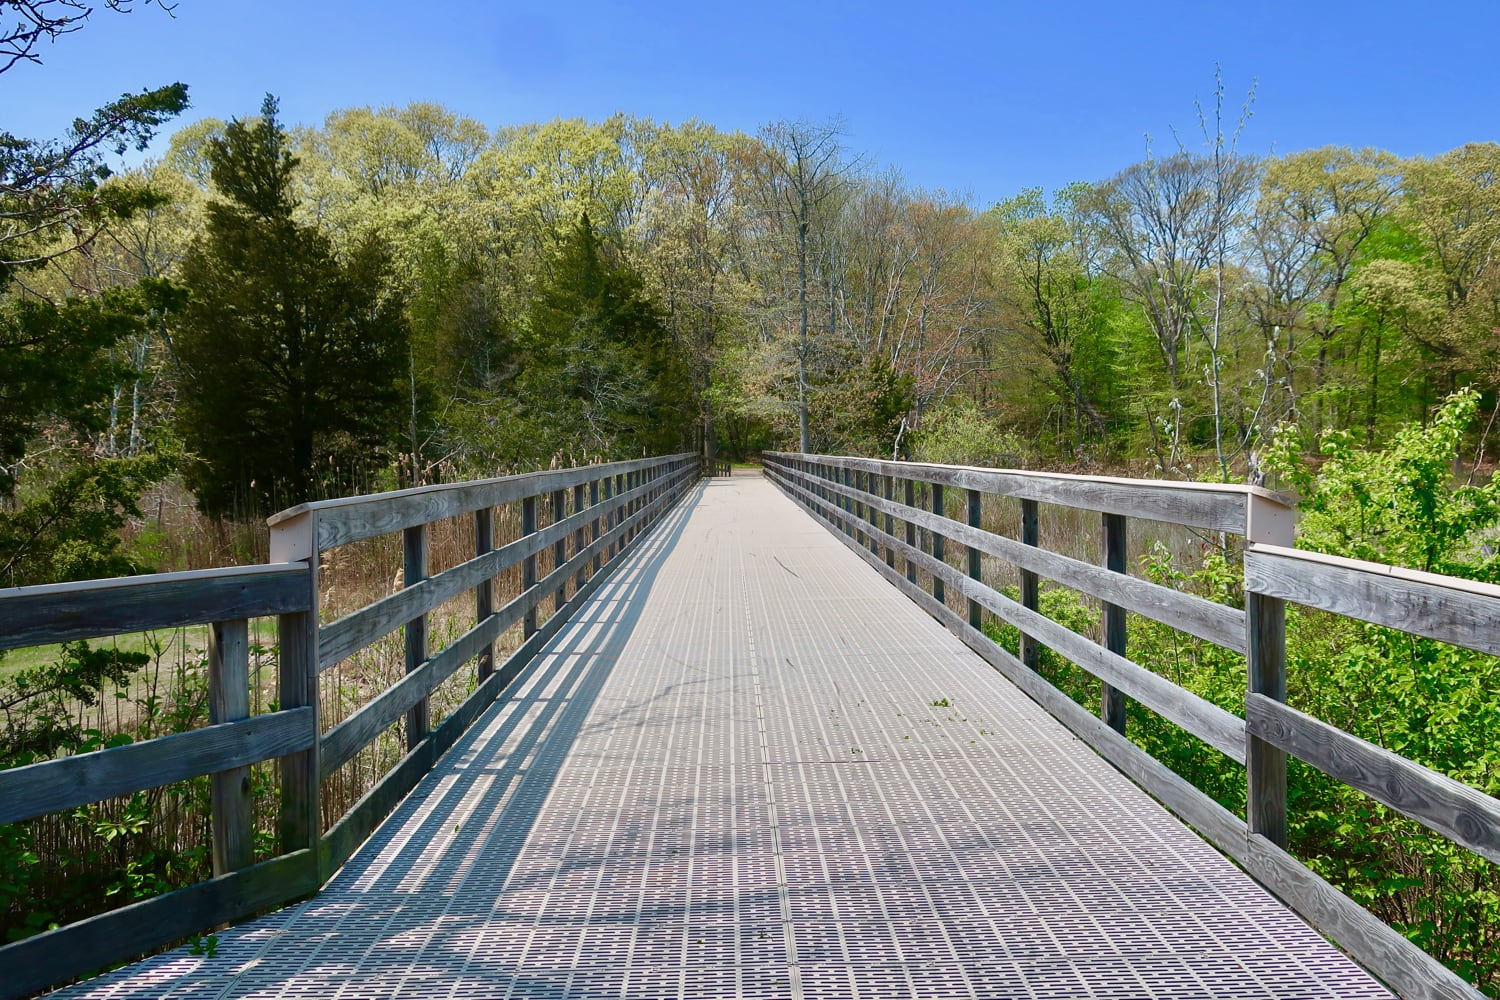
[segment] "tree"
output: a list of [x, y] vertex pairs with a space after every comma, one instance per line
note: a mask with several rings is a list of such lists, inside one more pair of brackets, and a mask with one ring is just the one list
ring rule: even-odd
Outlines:
[[797, 366], [797, 391], [800, 450], [810, 451], [809, 412], [810, 309], [809, 304], [810, 269], [813, 263], [813, 231], [820, 219], [820, 212], [835, 197], [852, 165], [842, 162], [841, 127], [836, 123], [815, 126], [805, 122], [779, 122], [765, 127], [760, 134], [764, 153], [757, 161], [760, 177], [758, 192], [764, 212], [781, 231], [791, 230], [794, 237], [798, 315]]
[[277, 101], [268, 95], [259, 120], [234, 121], [208, 146], [212, 184], [224, 198], [207, 206], [205, 229], [183, 262], [182, 277], [191, 294], [177, 339], [183, 370], [178, 426], [193, 456], [187, 475], [203, 509], [218, 514], [263, 511], [355, 488], [378, 453], [392, 441], [401, 416], [399, 378], [406, 357], [407, 335], [401, 296], [389, 290], [390, 257], [383, 243], [371, 236], [340, 258], [322, 232], [295, 221], [291, 179], [295, 161], [277, 117]]

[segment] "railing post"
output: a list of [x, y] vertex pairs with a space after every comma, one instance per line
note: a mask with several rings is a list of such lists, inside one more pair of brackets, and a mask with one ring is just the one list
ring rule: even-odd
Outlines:
[[[421, 524], [403, 530], [404, 564], [403, 586], [407, 588], [414, 586], [426, 578], [428, 570], [428, 546], [427, 525]], [[411, 674], [421, 667], [428, 657], [427, 617], [425, 613], [405, 624], [405, 649], [406, 673]], [[407, 712], [406, 744], [408, 752], [416, 748], [429, 733], [429, 699], [424, 697]]]
[[[493, 550], [494, 509], [489, 506], [474, 512], [475, 538], [475, 554], [480, 557]], [[476, 605], [476, 624], [481, 623], [493, 613], [493, 577], [487, 577], [475, 587]], [[489, 642], [480, 652], [477, 663], [477, 679], [482, 684], [494, 671], [494, 642]]]
[[[253, 861], [252, 809], [249, 766], [244, 766], [212, 774], [211, 784], [212, 871], [217, 876], [249, 866]], [[211, 725], [247, 719], [250, 715], [248, 620], [238, 620], [213, 623], [209, 633], [208, 666]]]
[[[601, 480], [596, 479], [589, 482], [589, 502], [591, 508], [597, 508], [600, 503], [600, 496]], [[601, 537], [601, 520], [596, 509], [595, 517], [591, 520], [591, 532], [590, 543], [596, 542]], [[596, 549], [592, 561], [592, 574], [598, 574], [601, 568], [602, 556], [602, 551]]]
[[308, 512], [270, 528], [270, 560], [279, 563], [303, 562], [309, 569], [308, 610], [278, 616], [278, 705], [283, 709], [310, 707], [313, 714], [312, 731], [315, 736], [312, 747], [280, 758], [280, 797], [277, 827], [280, 854], [318, 847], [321, 832], [319, 734], [318, 557], [315, 514]]
[[[1039, 503], [1033, 499], [1021, 499], [1021, 532], [1023, 545], [1039, 546]], [[1039, 611], [1039, 579], [1037, 573], [1023, 569], [1019, 572], [1021, 601], [1022, 606], [1033, 611]], [[1024, 665], [1034, 671], [1040, 668], [1040, 646], [1037, 640], [1023, 631], [1020, 636], [1020, 657]]]
[[[931, 553], [936, 560], [941, 563], [945, 562], [945, 536], [939, 531], [932, 531], [931, 536]], [[944, 486], [939, 483], [932, 483], [932, 511], [939, 516], [944, 516]], [[946, 604], [945, 586], [943, 581], [938, 575], [934, 574], [933, 579], [933, 596], [939, 604]]]
[[[846, 494], [840, 495], [841, 507], [847, 516], [842, 519], [842, 528], [849, 537], [856, 538], [857, 534], [854, 528], [852, 517], [854, 508], [852, 497]], [[842, 485], [847, 489], [851, 489], [852, 475], [850, 468], [844, 467], [841, 471]]]
[[[1110, 571], [1122, 573], [1127, 572], [1126, 517], [1120, 514], [1104, 513], [1102, 517], [1105, 566]], [[1126, 608], [1105, 602], [1102, 609], [1105, 645], [1108, 650], [1121, 656], [1126, 654]], [[1124, 734], [1126, 726], [1126, 703], [1124, 694], [1107, 683], [1101, 683], [1101, 718], [1112, 730]]]
[[[904, 506], [915, 508], [916, 504], [915, 490], [915, 481], [911, 479], [904, 479]], [[917, 545], [917, 528], [915, 522], [909, 519], [905, 523], [905, 538], [908, 546], [915, 549]], [[905, 557], [905, 568], [907, 581], [913, 584], [917, 583], [917, 573], [916, 566], [910, 554]]]
[[[1287, 686], [1285, 659], [1285, 601], [1256, 593], [1247, 589], [1245, 594], [1247, 639], [1247, 690], [1284, 703]], [[1247, 732], [1246, 761], [1247, 787], [1247, 823], [1251, 833], [1259, 834], [1278, 846], [1286, 847], [1288, 829], [1286, 752]], [[1295, 539], [1293, 512], [1264, 497], [1252, 494], [1247, 499], [1246, 543], [1263, 543], [1292, 547]]]
[[[565, 518], [565, 490], [559, 489], [551, 493], [551, 524], [555, 524]], [[566, 561], [566, 537], [561, 537], [553, 544], [553, 571], [560, 569]], [[560, 611], [566, 601], [567, 580], [561, 577], [554, 595], [554, 614]]]
[[[971, 527], [978, 529], [982, 527], [982, 491], [972, 488], [967, 490], [967, 524]], [[966, 546], [968, 576], [978, 583], [982, 578], [982, 568], [981, 551], [976, 546]], [[972, 598], [968, 602], [968, 610], [969, 624], [976, 630], [980, 628], [982, 620], [982, 606]]]
[[[895, 477], [891, 475], [882, 476], [884, 498], [888, 504], [894, 501], [895, 495]], [[887, 544], [886, 549], [886, 563], [889, 568], [894, 568], [896, 561], [896, 552], [894, 546]], [[887, 534], [894, 537], [894, 516], [889, 511], [885, 514], [884, 529]]]
[[[868, 547], [871, 553], [878, 557], [880, 553], [880, 542], [875, 532], [878, 528], [879, 513], [873, 504], [864, 503], [865, 520], [871, 529], [866, 532]], [[864, 482], [864, 492], [873, 496], [877, 494], [876, 482], [877, 478], [876, 474], [866, 471], [863, 476]]]
[[[537, 527], [536, 496], [527, 496], [522, 503], [522, 536], [526, 536], [536, 533]], [[535, 587], [537, 582], [537, 554], [531, 554], [523, 560], [522, 588], [524, 593]], [[534, 602], [524, 616], [523, 637], [529, 639], [537, 630], [537, 606]]]
[[[576, 516], [585, 509], [585, 488], [583, 483], [573, 486], [573, 511]], [[578, 557], [585, 547], [585, 526], [581, 523], [574, 533], [573, 548], [573, 557]], [[575, 594], [585, 585], [587, 572], [587, 565], [580, 564], [576, 573], [574, 582]]]

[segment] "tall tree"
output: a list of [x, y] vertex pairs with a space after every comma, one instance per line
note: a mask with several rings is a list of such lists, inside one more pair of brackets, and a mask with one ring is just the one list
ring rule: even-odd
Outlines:
[[277, 101], [268, 95], [257, 120], [232, 122], [208, 147], [212, 184], [222, 197], [208, 206], [204, 231], [188, 253], [181, 272], [191, 294], [177, 339], [183, 370], [178, 426], [193, 455], [188, 477], [204, 509], [218, 514], [263, 511], [360, 486], [374, 457], [392, 441], [401, 416], [399, 379], [406, 356], [407, 336], [401, 297], [389, 290], [389, 256], [383, 243], [371, 236], [340, 257], [324, 234], [295, 220], [291, 180], [295, 161], [277, 117]]
[[810, 451], [809, 410], [809, 364], [811, 351], [809, 290], [813, 263], [815, 227], [820, 223], [822, 211], [840, 191], [852, 165], [842, 160], [841, 127], [836, 123], [817, 125], [800, 122], [777, 122], [761, 130], [762, 156], [757, 160], [760, 176], [758, 192], [763, 210], [779, 230], [791, 232], [794, 240], [798, 318], [797, 361], [797, 393], [800, 450]]

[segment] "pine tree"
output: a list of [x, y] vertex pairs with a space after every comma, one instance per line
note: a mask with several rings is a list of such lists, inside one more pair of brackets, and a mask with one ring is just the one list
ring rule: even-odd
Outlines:
[[184, 372], [178, 417], [181, 434], [193, 456], [187, 475], [203, 509], [214, 514], [261, 514], [301, 501], [357, 490], [382, 463], [379, 455], [395, 438], [401, 415], [399, 377], [406, 358], [407, 332], [400, 295], [391, 292], [388, 249], [372, 236], [341, 260], [324, 234], [295, 220], [292, 173], [296, 163], [277, 118], [277, 101], [268, 95], [260, 119], [232, 122], [208, 150], [212, 183], [222, 198], [209, 206], [205, 229], [183, 263], [183, 278], [191, 293], [177, 345]]

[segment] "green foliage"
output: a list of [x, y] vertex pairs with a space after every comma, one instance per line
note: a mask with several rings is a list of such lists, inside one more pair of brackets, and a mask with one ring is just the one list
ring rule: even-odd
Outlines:
[[536, 293], [520, 342], [524, 357], [515, 384], [526, 438], [515, 442], [517, 460], [531, 464], [545, 463], [555, 455], [568, 455], [574, 461], [601, 455], [659, 454], [679, 450], [687, 439], [696, 411], [687, 370], [680, 352], [669, 336], [658, 307], [645, 292], [642, 279], [617, 250], [599, 238], [586, 214], [573, 226]]
[[69, 469], [48, 487], [14, 510], [0, 510], [0, 579], [10, 586], [128, 575], [153, 569], [122, 550], [118, 531], [129, 517], [140, 517], [139, 496], [146, 489], [164, 480], [176, 467], [176, 455], [165, 453], [129, 459], [104, 459]]
[[1397, 432], [1386, 450], [1358, 451], [1349, 432], [1331, 432], [1322, 438], [1319, 449], [1324, 460], [1316, 472], [1302, 457], [1296, 433], [1282, 434], [1266, 465], [1299, 494], [1299, 548], [1471, 578], [1493, 580], [1500, 574], [1500, 560], [1480, 554], [1481, 535], [1500, 522], [1500, 483], [1455, 486], [1451, 481], [1454, 456], [1477, 412], [1479, 394], [1466, 389], [1448, 398], [1425, 428], [1411, 424]]
[[388, 251], [376, 237], [367, 238], [341, 259], [321, 232], [295, 221], [291, 179], [295, 163], [276, 117], [277, 103], [268, 96], [257, 121], [233, 121], [208, 145], [213, 184], [225, 199], [209, 206], [205, 230], [183, 263], [182, 275], [191, 292], [177, 343], [184, 373], [178, 417], [181, 434], [193, 456], [187, 477], [203, 509], [214, 514], [265, 512], [317, 497], [353, 492], [379, 467], [378, 457], [392, 442], [401, 417], [399, 376], [408, 354], [402, 297], [392, 292]]
[[912, 458], [917, 461], [939, 464], [966, 465], [1004, 468], [1023, 467], [1031, 457], [1032, 449], [1020, 437], [971, 403], [961, 400], [956, 400], [925, 416], [921, 430], [913, 435]]

